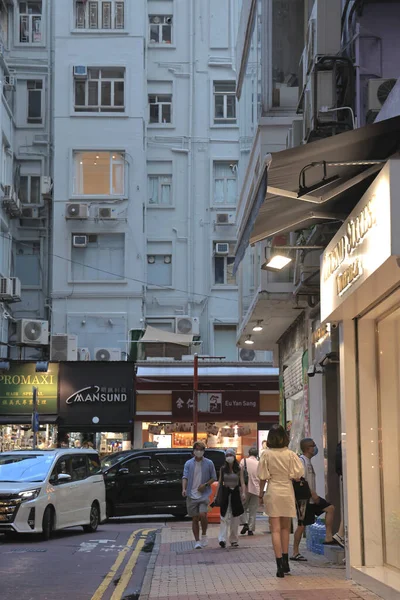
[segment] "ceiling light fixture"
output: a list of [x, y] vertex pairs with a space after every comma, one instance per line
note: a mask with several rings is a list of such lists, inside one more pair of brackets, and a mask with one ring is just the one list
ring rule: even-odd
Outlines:
[[248, 335], [246, 341], [245, 339], [245, 344], [249, 345], [253, 345], [254, 343], [255, 342], [251, 339], [251, 335]]
[[280, 271], [289, 264], [293, 260], [289, 256], [279, 255], [281, 254], [276, 254], [270, 258], [269, 261], [265, 262], [262, 266], [262, 270]]
[[256, 325], [253, 327], [253, 331], [255, 332], [259, 332], [263, 330], [262, 324], [262, 320], [258, 320]]

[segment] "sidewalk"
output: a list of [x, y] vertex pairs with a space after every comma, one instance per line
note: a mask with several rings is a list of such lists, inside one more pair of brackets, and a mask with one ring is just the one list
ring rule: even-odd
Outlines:
[[302, 553], [310, 559], [307, 563], [291, 563], [292, 574], [282, 579], [276, 578], [276, 566], [271, 543], [271, 535], [266, 533], [266, 521], [257, 521], [258, 531], [254, 537], [241, 536], [239, 549], [221, 549], [218, 545], [218, 525], [209, 525], [209, 546], [201, 550], [194, 550], [190, 523], [171, 523], [160, 532], [159, 542], [155, 547], [140, 599], [145, 600], [159, 599], [190, 600], [322, 600], [377, 600], [378, 596], [345, 579], [345, 569], [336, 565], [330, 566], [323, 557], [317, 557], [305, 551], [305, 541], [302, 547]]

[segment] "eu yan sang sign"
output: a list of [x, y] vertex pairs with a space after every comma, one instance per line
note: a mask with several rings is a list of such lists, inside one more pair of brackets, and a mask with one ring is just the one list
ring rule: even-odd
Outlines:
[[338, 313], [334, 313], [370, 276], [394, 254], [393, 241], [399, 237], [396, 230], [400, 225], [400, 160], [391, 160], [386, 165], [370, 187], [327, 247], [322, 256], [321, 263], [321, 321], [330, 320], [339, 320]]

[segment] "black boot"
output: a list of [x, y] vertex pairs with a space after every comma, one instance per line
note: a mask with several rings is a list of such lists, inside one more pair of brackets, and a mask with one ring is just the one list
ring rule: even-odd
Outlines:
[[276, 576], [279, 578], [284, 578], [284, 573], [283, 558], [278, 558], [276, 559], [277, 567], [277, 571]]
[[286, 574], [290, 573], [289, 559], [288, 554], [283, 553], [282, 555], [283, 567], [284, 573]]

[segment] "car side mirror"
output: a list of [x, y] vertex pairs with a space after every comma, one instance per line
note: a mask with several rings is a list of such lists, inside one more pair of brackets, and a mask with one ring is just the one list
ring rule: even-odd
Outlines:
[[59, 484], [65, 483], [71, 481], [72, 479], [71, 475], [70, 474], [62, 473], [57, 475], [54, 478], [54, 483]]
[[129, 469], [124, 467], [123, 467], [118, 470], [118, 474], [119, 476], [124, 475], [128, 475], [129, 473]]

